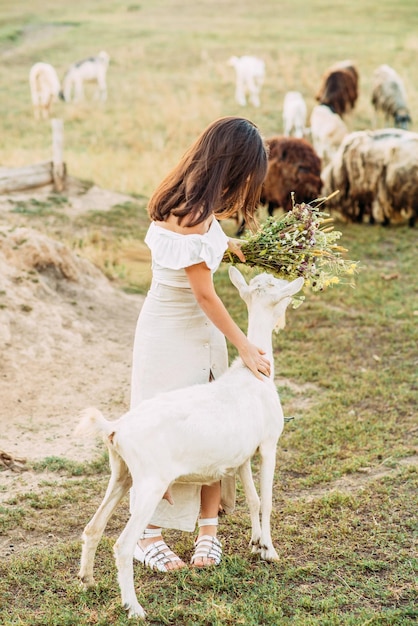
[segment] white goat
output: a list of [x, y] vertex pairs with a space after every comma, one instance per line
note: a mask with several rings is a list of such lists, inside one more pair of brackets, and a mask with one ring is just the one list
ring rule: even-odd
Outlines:
[[61, 98], [67, 102], [71, 101], [72, 93], [74, 101], [79, 101], [84, 99], [84, 90], [83, 86], [85, 82], [96, 82], [98, 87], [98, 97], [104, 102], [107, 98], [107, 83], [106, 79], [110, 58], [106, 52], [101, 51], [98, 55], [78, 62], [72, 65], [66, 73], [63, 80], [62, 90], [60, 93]]
[[329, 106], [321, 104], [313, 108], [310, 119], [310, 127], [313, 147], [324, 165], [330, 161], [348, 132], [348, 129], [341, 116], [333, 112]]
[[31, 68], [29, 74], [29, 80], [31, 96], [35, 119], [48, 119], [51, 113], [53, 103], [57, 101], [60, 90], [60, 82], [56, 71], [52, 65], [42, 62], [37, 62]]
[[407, 98], [405, 88], [402, 80], [396, 71], [391, 67], [387, 65], [381, 65], [375, 71], [373, 75], [373, 84], [371, 101], [375, 111], [374, 120], [374, 127], [377, 127], [378, 117], [378, 111], [384, 112], [385, 122], [392, 121], [395, 127], [407, 130], [411, 120], [407, 104]]
[[265, 64], [263, 60], [254, 56], [231, 56], [228, 62], [229, 65], [235, 68], [236, 76], [236, 82], [235, 99], [240, 106], [245, 106], [247, 102], [246, 99], [247, 93], [251, 103], [256, 107], [260, 107], [260, 93], [265, 77]]
[[[83, 544], [79, 576], [86, 587], [94, 585], [93, 570], [95, 552], [108, 520], [116, 506], [133, 483], [136, 496], [128, 523], [114, 546], [122, 603], [131, 616], [146, 617], [136, 597], [133, 578], [133, 555], [136, 542], [148, 523], [157, 505], [173, 481], [178, 479], [208, 484], [239, 471], [249, 507], [252, 526], [251, 549], [267, 561], [277, 560], [278, 556], [272, 543], [270, 525], [276, 446], [283, 427], [283, 412], [274, 381], [272, 339], [272, 329], [279, 324], [282, 329], [285, 324], [285, 312], [292, 296], [302, 288], [303, 278], [298, 278], [291, 282], [277, 279], [268, 274], [262, 274], [252, 279], [248, 285], [239, 271], [231, 266], [229, 276], [247, 305], [249, 314], [248, 335], [251, 341], [266, 351], [272, 365], [270, 378], [257, 379], [239, 358], [221, 377], [211, 383], [196, 385], [163, 393], [143, 402], [116, 421], [107, 421], [97, 409], [87, 409], [77, 431], [81, 432], [92, 426], [104, 435], [109, 451], [111, 476], [104, 499], [83, 533]], [[261, 525], [260, 520], [260, 502], [252, 477], [250, 460], [258, 448], [260, 453]]]
[[293, 136], [297, 138], [302, 138], [305, 136], [306, 130], [307, 108], [306, 103], [301, 93], [297, 91], [290, 91], [286, 93], [283, 104], [283, 134], [286, 136]]

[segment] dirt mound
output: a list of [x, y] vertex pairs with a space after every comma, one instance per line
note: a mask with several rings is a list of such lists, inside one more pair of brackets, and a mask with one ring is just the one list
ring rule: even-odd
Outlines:
[[[109, 417], [118, 417], [128, 406], [132, 346], [136, 320], [144, 297], [128, 295], [115, 288], [93, 264], [77, 255], [61, 243], [31, 229], [0, 226], [0, 394], [1, 398], [0, 415], [0, 450], [9, 457], [31, 461], [53, 456], [82, 460], [91, 458], [97, 445], [95, 441], [78, 441], [72, 434], [80, 410], [92, 404], [99, 406]], [[19, 473], [10, 468], [0, 473], [0, 484], [6, 496], [45, 478], [27, 471]]]

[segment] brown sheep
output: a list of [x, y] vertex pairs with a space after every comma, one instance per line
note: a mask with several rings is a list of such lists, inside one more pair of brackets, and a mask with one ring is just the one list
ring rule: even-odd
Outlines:
[[403, 222], [407, 220], [410, 226], [414, 226], [418, 213], [418, 134], [400, 129], [385, 129], [372, 131], [357, 131], [346, 136], [330, 164], [323, 170], [322, 175], [324, 183], [323, 194], [328, 195], [337, 189], [341, 192], [330, 200], [328, 206], [337, 209], [347, 220], [362, 222], [364, 217], [368, 215], [370, 223], [378, 222], [384, 225]]
[[[263, 185], [260, 199], [262, 204], [266, 204], [269, 216], [272, 216], [275, 208], [281, 208], [285, 211], [289, 211], [292, 207], [292, 191], [295, 203], [310, 202], [319, 197], [322, 185], [321, 176], [321, 161], [310, 143], [302, 138], [279, 136], [275, 136], [266, 140], [269, 150], [269, 162], [267, 175]], [[243, 220], [236, 235], [242, 234], [245, 228], [245, 223]]]
[[320, 104], [328, 106], [332, 111], [342, 117], [353, 109], [356, 103], [358, 96], [358, 89], [359, 77], [358, 70], [352, 62], [347, 60], [335, 64], [325, 71], [322, 77], [320, 86], [316, 95], [316, 99]]

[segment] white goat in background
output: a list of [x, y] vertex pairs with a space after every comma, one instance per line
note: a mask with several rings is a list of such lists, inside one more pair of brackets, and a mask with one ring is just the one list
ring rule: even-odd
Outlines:
[[396, 71], [391, 67], [387, 65], [381, 65], [375, 71], [373, 75], [373, 83], [371, 101], [375, 111], [374, 122], [375, 129], [378, 124], [378, 112], [382, 111], [385, 117], [385, 121], [393, 123], [395, 127], [407, 130], [411, 121], [410, 115], [407, 105], [407, 98], [405, 88], [402, 80]]
[[60, 82], [56, 71], [52, 65], [42, 62], [37, 62], [31, 68], [29, 74], [29, 82], [34, 114], [35, 119], [48, 119], [52, 111], [52, 104], [57, 101], [60, 90]]
[[320, 104], [314, 107], [311, 113], [310, 122], [311, 137], [313, 146], [321, 161], [323, 166], [330, 162], [341, 144], [344, 138], [348, 133], [348, 128], [340, 115], [332, 111], [328, 105]]
[[[270, 522], [277, 441], [283, 429], [283, 411], [274, 381], [272, 331], [276, 327], [284, 328], [286, 309], [293, 295], [301, 289], [304, 281], [301, 277], [289, 282], [264, 273], [253, 278], [248, 285], [239, 271], [231, 266], [229, 276], [249, 308], [248, 337], [255, 344], [264, 350], [271, 363], [271, 376], [260, 380], [238, 359], [221, 377], [212, 382], [166, 392], [144, 401], [115, 421], [107, 421], [97, 409], [87, 409], [76, 432], [91, 428], [102, 433], [109, 449], [111, 476], [104, 499], [83, 533], [83, 544], [79, 576], [86, 587], [94, 585], [93, 571], [95, 552], [109, 518], [117, 505], [133, 484], [136, 496], [128, 523], [114, 546], [122, 603], [131, 616], [144, 618], [146, 614], [136, 598], [133, 576], [133, 554], [137, 540], [147, 525], [157, 505], [173, 481], [179, 479], [208, 485], [239, 470], [249, 507], [252, 527], [251, 549], [269, 562], [278, 559], [271, 537]], [[260, 453], [261, 525], [260, 520], [260, 501], [253, 481], [250, 461], [258, 448]], [[165, 436], [155, 437], [158, 432]]]
[[260, 107], [260, 93], [265, 77], [265, 64], [263, 60], [254, 56], [231, 56], [228, 62], [229, 65], [235, 68], [236, 80], [235, 98], [237, 103], [244, 107], [247, 103], [246, 96], [248, 95], [251, 103], [256, 107]]
[[290, 91], [286, 93], [283, 104], [283, 134], [286, 136], [293, 136], [297, 138], [303, 138], [306, 133], [307, 108], [306, 103], [301, 93], [297, 91]]
[[98, 98], [104, 101], [107, 99], [107, 81], [106, 77], [110, 59], [109, 55], [102, 50], [97, 56], [88, 58], [78, 62], [70, 66], [63, 79], [62, 88], [60, 95], [63, 100], [67, 102], [71, 101], [72, 95], [74, 101], [79, 101], [84, 99], [84, 82], [96, 82], [98, 89]]

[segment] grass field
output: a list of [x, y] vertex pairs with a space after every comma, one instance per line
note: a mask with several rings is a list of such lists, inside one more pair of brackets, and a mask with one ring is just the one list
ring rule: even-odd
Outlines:
[[[281, 561], [274, 565], [262, 563], [248, 552], [249, 522], [241, 491], [236, 512], [221, 523], [226, 556], [219, 568], [197, 573], [189, 570], [165, 577], [135, 569], [138, 595], [149, 616], [148, 624], [180, 626], [404, 626], [417, 623], [416, 587], [417, 451], [417, 333], [416, 228], [341, 224], [342, 241], [362, 267], [355, 289], [340, 287], [308, 297], [300, 309], [290, 313], [285, 333], [275, 338], [277, 373], [284, 382], [278, 385], [286, 415], [292, 416], [279, 443], [272, 530]], [[124, 289], [145, 292], [149, 280], [148, 257], [141, 242], [147, 225], [146, 199], [162, 177], [206, 125], [221, 115], [244, 114], [257, 123], [265, 136], [281, 132], [281, 105], [287, 89], [301, 90], [311, 108], [322, 71], [334, 61], [352, 58], [360, 70], [360, 98], [348, 123], [352, 130], [371, 128], [370, 84], [372, 71], [378, 64], [389, 63], [402, 75], [408, 93], [414, 130], [418, 129], [418, 8], [416, 0], [291, 1], [205, 0], [74, 0], [70, 4], [59, 0], [2, 0], [0, 19], [0, 165], [13, 167], [50, 159], [51, 133], [49, 122], [34, 122], [27, 83], [30, 66], [40, 59], [54, 64], [61, 77], [69, 63], [106, 49], [112, 58], [108, 74], [109, 100], [104, 105], [93, 102], [90, 95], [82, 105], [58, 103], [54, 113], [65, 121], [65, 158], [69, 174], [133, 196], [131, 202], [105, 213], [93, 212], [71, 221], [58, 210], [59, 196], [42, 205], [21, 206], [14, 219], [57, 237], [94, 259], [109, 274], [109, 250], [113, 279]], [[75, 466], [64, 459], [49, 469], [69, 476], [64, 488], [46, 484], [40, 494], [12, 495], [0, 512], [0, 535], [13, 531], [43, 537], [65, 527], [68, 541], [5, 559], [0, 563], [0, 624], [29, 626], [128, 625], [120, 600], [111, 546], [126, 520], [126, 505], [112, 519], [97, 553], [96, 590], [81, 593], [75, 580], [80, 553], [79, 534], [101, 499], [109, 471], [104, 458], [91, 465]], [[230, 55], [247, 53], [262, 56], [268, 69], [259, 109], [235, 105], [232, 69], [226, 63]], [[234, 317], [245, 328], [245, 311], [229, 284], [225, 267], [216, 275], [216, 288]], [[179, 554], [191, 552], [192, 537], [173, 532], [166, 535]]]

